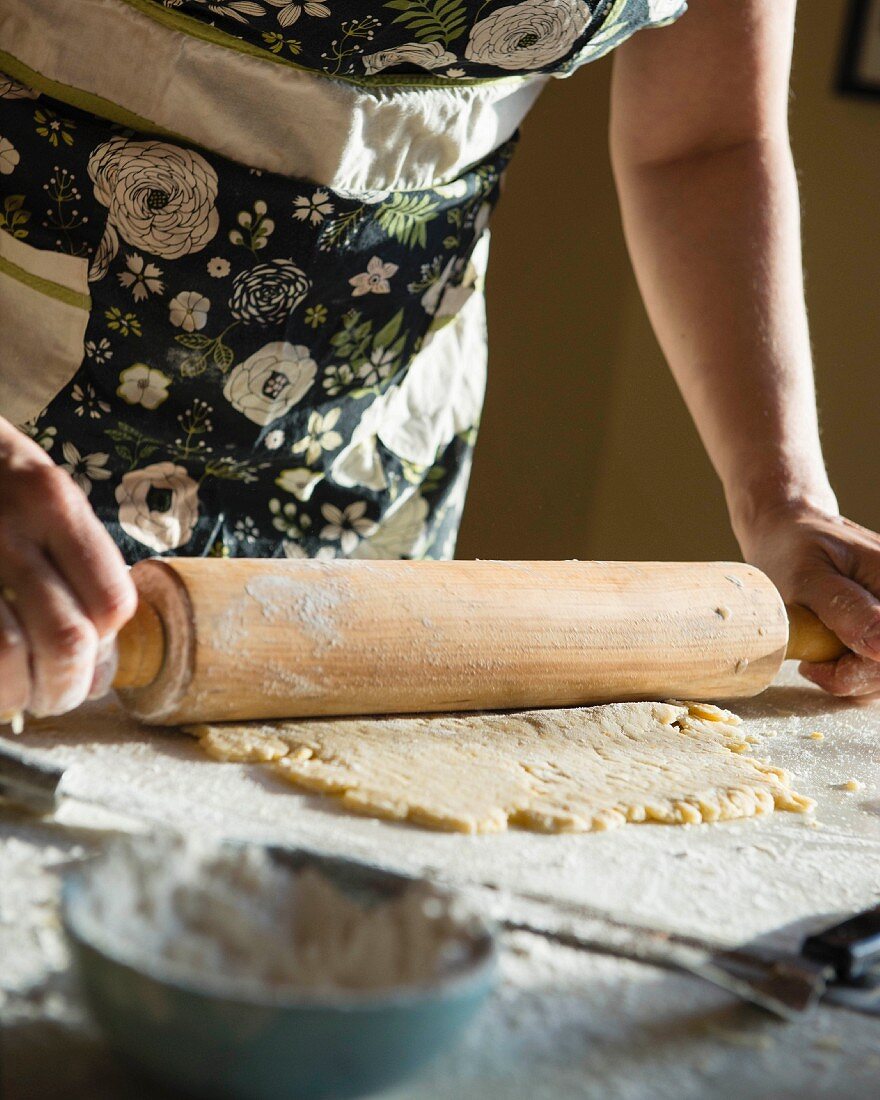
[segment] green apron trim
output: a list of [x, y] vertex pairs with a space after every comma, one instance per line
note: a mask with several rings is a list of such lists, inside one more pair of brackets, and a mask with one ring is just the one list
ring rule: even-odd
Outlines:
[[67, 287], [31, 273], [0, 255], [0, 274], [8, 276], [38, 292], [68, 305], [87, 312], [91, 310], [91, 297], [86, 294], [82, 294]]
[[43, 75], [4, 50], [0, 49], [0, 70], [24, 84], [52, 98], [130, 129], [150, 132], [173, 141], [195, 144], [184, 136], [168, 130], [145, 118], [99, 95], [57, 81]]
[[373, 77], [333, 76], [320, 70], [313, 69], [254, 45], [184, 13], [158, 5], [152, 0], [120, 0], [145, 16], [178, 32], [256, 58], [291, 68], [319, 78], [379, 90], [386, 85], [440, 88], [466, 87], [489, 84], [523, 83], [531, 77], [518, 74], [504, 77], [472, 77], [455, 80], [439, 79], [430, 75], [394, 74]]

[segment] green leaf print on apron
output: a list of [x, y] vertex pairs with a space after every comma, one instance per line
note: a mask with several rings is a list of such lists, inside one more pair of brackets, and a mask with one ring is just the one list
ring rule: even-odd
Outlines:
[[0, 321], [6, 343], [0, 383], [0, 413], [21, 426], [73, 477], [129, 561], [157, 554], [408, 558], [453, 556], [483, 397], [487, 361], [483, 288], [489, 241], [487, 225], [523, 118], [546, 82], [614, 49], [640, 28], [672, 22], [685, 11], [683, 0], [378, 0], [364, 9], [361, 0], [220, 2], [206, 0], [3, 0], [0, 12], [0, 144]]
[[[254, 171], [218, 156], [131, 132], [41, 95], [39, 110], [71, 138], [48, 145], [37, 129], [34, 100], [4, 101], [2, 130], [19, 155], [23, 209], [41, 212], [62, 177], [78, 205], [53, 220], [33, 217], [26, 232], [34, 252], [67, 246], [89, 270], [89, 311], [83, 314], [83, 361], [59, 382], [50, 402], [23, 425], [73, 475], [129, 560], [157, 554], [436, 556], [451, 553], [463, 499], [484, 384], [479, 306], [479, 249], [513, 143], [506, 144], [449, 186], [358, 201], [302, 181]], [[21, 349], [20, 378], [34, 370], [27, 348]], [[461, 356], [469, 341], [476, 355]]]

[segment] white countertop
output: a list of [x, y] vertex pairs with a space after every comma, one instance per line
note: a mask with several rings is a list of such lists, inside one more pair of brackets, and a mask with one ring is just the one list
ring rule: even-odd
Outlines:
[[[880, 704], [852, 705], [822, 695], [787, 669], [779, 684], [758, 699], [733, 705], [760, 742], [754, 750], [795, 773], [795, 788], [817, 800], [816, 820], [780, 812], [764, 819], [693, 827], [629, 826], [604, 834], [546, 836], [517, 831], [482, 838], [439, 833], [348, 815], [329, 799], [301, 794], [260, 767], [217, 763], [204, 757], [190, 738], [175, 732], [144, 731], [107, 704], [92, 708], [87, 723], [58, 720], [27, 731], [16, 743], [68, 767], [64, 790], [73, 797], [184, 829], [312, 847], [460, 882], [482, 882], [588, 905], [624, 920], [737, 943], [759, 937], [795, 947], [805, 931], [880, 901]], [[880, 1094], [880, 1020], [825, 1006], [794, 1024], [779, 1023], [690, 978], [551, 944], [520, 932], [505, 937], [501, 987], [464, 1042], [415, 1083], [393, 1094], [394, 1100], [536, 1100], [566, 1098], [704, 1097], [710, 1090], [732, 1097], [873, 1097]], [[139, 1097], [83, 1020], [54, 918], [55, 865], [68, 858], [79, 838], [75, 825], [98, 825], [102, 816], [71, 800], [52, 825], [0, 811], [0, 986], [5, 992], [4, 1098]], [[863, 784], [854, 794], [837, 788], [852, 777]], [[825, 733], [821, 742], [807, 737], [815, 729]]]

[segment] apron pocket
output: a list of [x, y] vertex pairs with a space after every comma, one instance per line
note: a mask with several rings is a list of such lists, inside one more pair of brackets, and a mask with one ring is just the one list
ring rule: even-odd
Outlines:
[[68, 254], [35, 248], [0, 230], [0, 415], [17, 426], [35, 418], [75, 374], [82, 362], [90, 305], [87, 276], [88, 260]]

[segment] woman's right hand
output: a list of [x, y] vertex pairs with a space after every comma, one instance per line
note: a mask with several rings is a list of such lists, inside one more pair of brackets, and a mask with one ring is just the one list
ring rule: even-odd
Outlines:
[[35, 442], [0, 417], [0, 721], [25, 710], [37, 715], [62, 714], [109, 687], [107, 665], [117, 631], [133, 615], [137, 601], [136, 591], [120, 553], [90, 507], [87, 498], [66, 472], [55, 465]]

